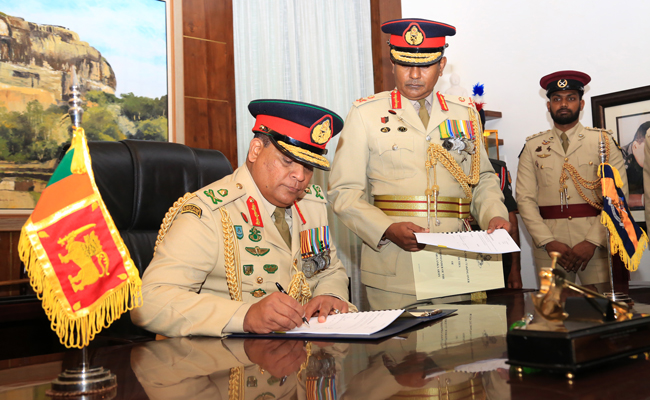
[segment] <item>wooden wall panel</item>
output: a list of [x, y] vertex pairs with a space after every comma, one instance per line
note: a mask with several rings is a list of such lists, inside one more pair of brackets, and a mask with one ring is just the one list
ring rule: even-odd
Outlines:
[[[20, 284], [6, 285], [10, 281], [16, 282], [23, 278], [21, 275], [21, 263], [17, 250], [20, 232], [0, 231], [0, 297], [11, 296], [20, 294]], [[24, 282], [21, 286], [25, 286]]]
[[392, 89], [396, 86], [392, 72], [392, 67], [389, 50], [387, 43], [389, 36], [381, 31], [381, 24], [387, 21], [402, 18], [401, 7], [401, 0], [371, 0], [371, 30], [374, 79], [374, 88], [376, 93]]
[[237, 168], [236, 122], [234, 57], [232, 0], [184, 0], [183, 5], [183, 25], [185, 116], [185, 144], [189, 146], [221, 150], [231, 162], [233, 168]]

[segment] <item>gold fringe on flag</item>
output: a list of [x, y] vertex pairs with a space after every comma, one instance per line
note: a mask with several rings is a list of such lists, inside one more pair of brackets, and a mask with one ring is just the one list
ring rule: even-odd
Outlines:
[[[612, 255], [618, 252], [619, 255], [625, 266], [628, 270], [633, 272], [637, 270], [644, 252], [648, 245], [648, 237], [642, 229], [643, 235], [638, 240], [638, 245], [634, 254], [631, 258], [626, 251], [621, 238], [615, 234], [610, 234], [610, 250]], [[607, 213], [603, 212], [601, 214], [601, 223], [606, 226], [609, 232], [616, 232], [616, 226]]]

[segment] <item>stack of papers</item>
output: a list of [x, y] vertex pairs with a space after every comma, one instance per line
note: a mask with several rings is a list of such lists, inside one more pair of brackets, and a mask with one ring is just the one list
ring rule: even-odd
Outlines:
[[309, 322], [310, 326], [303, 325], [286, 332], [286, 334], [320, 334], [335, 335], [339, 334], [352, 335], [370, 335], [379, 331], [385, 328], [401, 315], [404, 311], [402, 308], [395, 310], [374, 311], [329, 315], [324, 323], [319, 323], [317, 317], [312, 317]]

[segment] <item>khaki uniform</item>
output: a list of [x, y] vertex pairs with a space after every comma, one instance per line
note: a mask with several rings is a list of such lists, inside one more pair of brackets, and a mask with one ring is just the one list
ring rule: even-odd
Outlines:
[[[560, 178], [565, 162], [574, 166], [582, 178], [588, 181], [596, 180], [600, 161], [599, 151], [600, 129], [586, 128], [579, 123], [566, 133], [569, 138], [569, 146], [565, 155], [560, 137], [562, 132], [556, 128], [529, 137], [520, 156], [517, 175], [516, 192], [518, 208], [524, 223], [535, 244], [534, 255], [537, 271], [542, 267], [550, 267], [551, 260], [543, 245], [555, 240], [572, 247], [585, 240], [598, 246], [586, 269], [578, 273], [582, 284], [591, 284], [609, 281], [609, 275], [607, 254], [606, 229], [600, 222], [600, 216], [566, 219], [542, 219], [538, 206], [560, 206]], [[611, 132], [608, 136], [610, 144], [610, 154], [609, 163], [618, 170], [625, 185], [623, 191], [627, 197], [627, 178], [625, 173], [624, 160], [618, 147], [612, 139]], [[569, 212], [572, 204], [582, 204], [587, 203], [579, 194], [570, 176], [567, 181]], [[585, 195], [592, 200], [596, 199], [594, 193], [581, 187]], [[599, 201], [603, 197], [599, 186], [596, 191]], [[567, 273], [570, 279], [575, 281], [575, 273]]]
[[[282, 238], [271, 217], [264, 209], [262, 197], [246, 166], [242, 166], [232, 174], [197, 191], [195, 197], [188, 201], [174, 221], [171, 228], [158, 248], [152, 262], [143, 275], [143, 306], [131, 312], [133, 322], [149, 330], [167, 336], [185, 336], [189, 335], [220, 336], [230, 332], [242, 332], [244, 318], [251, 305], [277, 290], [275, 282], [279, 282], [287, 291], [294, 271], [292, 265], [297, 261], [297, 268], [302, 269], [299, 232], [328, 225], [325, 199], [320, 187], [311, 184], [305, 196], [292, 207], [292, 245], [290, 249]], [[348, 301], [348, 276], [337, 255], [335, 247], [331, 244], [331, 263], [328, 268], [307, 280], [313, 296], [330, 295]], [[231, 300], [227, 286], [224, 250], [224, 229], [220, 208], [228, 212], [237, 236], [236, 240], [235, 268], [241, 282], [242, 302]], [[246, 205], [255, 199], [263, 227], [253, 227], [253, 216]]]
[[[396, 195], [423, 196], [427, 187], [427, 170], [425, 166], [429, 143], [443, 144], [438, 126], [446, 120], [469, 120], [469, 99], [455, 96], [445, 96], [449, 111], [443, 111], [437, 97], [433, 96], [429, 125], [426, 129], [408, 99], [402, 97], [402, 108], [394, 109], [395, 115], [388, 112], [391, 108], [390, 92], [383, 92], [354, 103], [347, 117], [335, 156], [330, 177], [328, 196], [334, 211], [344, 224], [363, 240], [361, 264], [361, 281], [367, 286], [403, 296], [368, 296], [372, 309], [397, 308], [416, 301], [411, 255], [393, 243], [379, 245], [386, 230], [392, 223], [409, 221], [426, 229], [427, 217], [389, 216], [373, 205], [373, 197], [380, 195]], [[496, 216], [509, 219], [498, 180], [483, 147], [480, 147], [480, 181], [474, 188], [470, 211], [483, 230], [487, 227], [490, 220]], [[461, 185], [439, 162], [436, 168], [440, 196], [466, 198]], [[432, 212], [431, 231], [436, 232], [454, 232], [463, 230], [463, 220], [456, 218], [440, 218], [441, 226], [435, 226]], [[471, 158], [466, 152], [451, 151], [452, 157], [462, 168], [466, 175], [470, 174]], [[388, 117], [388, 123], [382, 123], [382, 117]], [[433, 185], [433, 168], [429, 174]]]

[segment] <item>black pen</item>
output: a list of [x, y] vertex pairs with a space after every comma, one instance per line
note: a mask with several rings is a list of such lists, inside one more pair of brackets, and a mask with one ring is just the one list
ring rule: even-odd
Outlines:
[[[288, 295], [288, 294], [281, 285], [277, 282], [276, 281], [276, 286], [280, 292], [286, 295]], [[302, 319], [303, 322], [309, 327], [310, 327], [308, 320], [303, 316]]]

